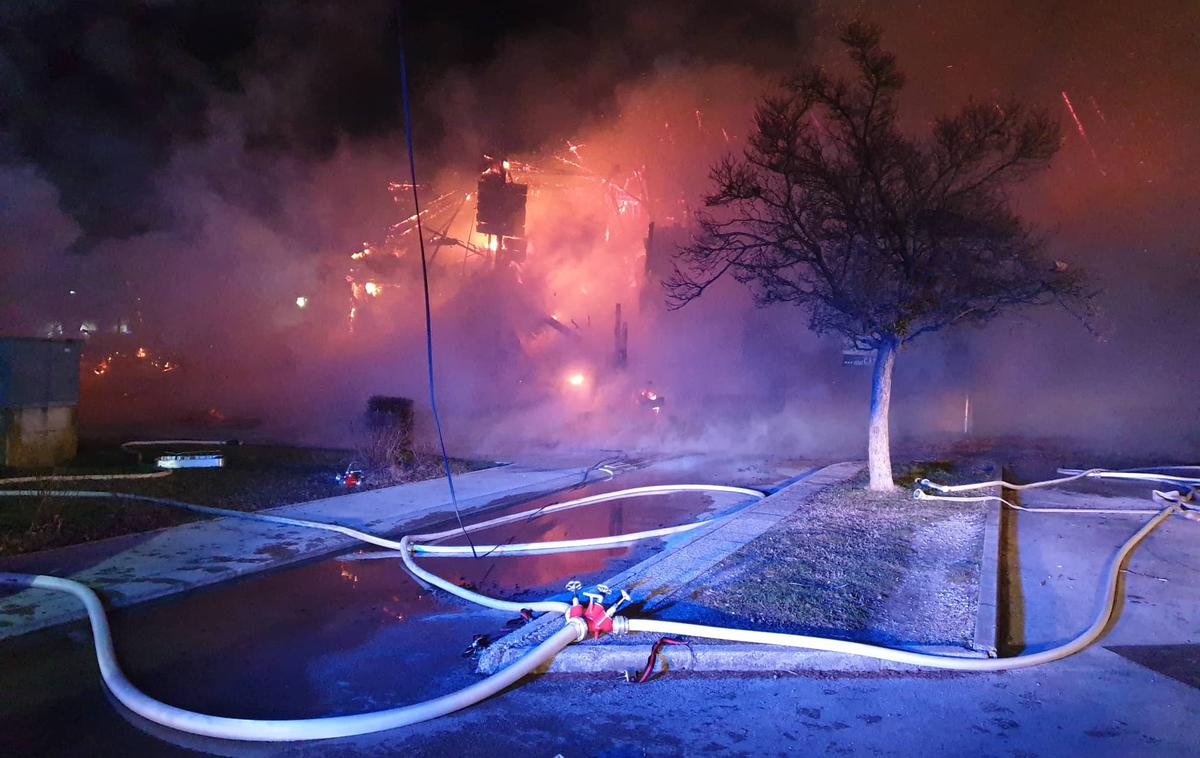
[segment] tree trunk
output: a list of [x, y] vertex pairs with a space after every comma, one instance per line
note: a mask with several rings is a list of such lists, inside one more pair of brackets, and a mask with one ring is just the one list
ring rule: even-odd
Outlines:
[[889, 340], [878, 348], [873, 370], [872, 391], [870, 409], [868, 452], [869, 489], [875, 491], [887, 491], [895, 488], [890, 457], [889, 416], [893, 370], [897, 347], [894, 341]]

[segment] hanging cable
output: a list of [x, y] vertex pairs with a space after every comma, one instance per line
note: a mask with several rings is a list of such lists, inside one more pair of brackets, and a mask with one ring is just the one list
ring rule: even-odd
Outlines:
[[417, 180], [408, 91], [407, 69], [401, 16], [402, 10], [397, 10], [397, 28], [399, 49], [402, 103], [404, 114], [405, 134], [409, 163], [410, 180], [420, 254], [423, 289], [428, 375], [428, 389], [432, 413], [453, 508], [458, 524], [470, 547], [473, 557], [478, 558], [473, 542], [463, 522], [458, 504], [451, 466], [446, 450], [436, 398], [431, 309], [428, 268], [425, 249]]

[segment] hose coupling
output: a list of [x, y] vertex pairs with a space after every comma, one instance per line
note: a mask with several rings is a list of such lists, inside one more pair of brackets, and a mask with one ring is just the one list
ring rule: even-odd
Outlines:
[[612, 626], [611, 633], [617, 635], [627, 634], [629, 630], [629, 621], [628, 617], [622, 616], [617, 616], [612, 618]]
[[586, 639], [589, 629], [588, 623], [581, 617], [571, 617], [566, 620], [568, 626], [572, 627], [576, 633], [575, 642], [581, 642]]
[[923, 478], [917, 483], [921, 486], [941, 492], [945, 492], [949, 490], [947, 486], [938, 484], [931, 481], [927, 478]]

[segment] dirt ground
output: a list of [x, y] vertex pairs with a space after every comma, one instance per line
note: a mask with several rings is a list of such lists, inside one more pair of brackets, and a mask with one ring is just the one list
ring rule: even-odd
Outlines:
[[[80, 455], [68, 466], [36, 471], [0, 469], [0, 490], [37, 488], [45, 491], [30, 497], [5, 497], [0, 508], [0, 556], [20, 554], [176, 525], [205, 517], [155, 504], [55, 496], [55, 490], [86, 490], [124, 492], [242, 510], [255, 510], [345, 494], [349, 490], [334, 479], [354, 460], [355, 452], [347, 450], [260, 445], [224, 446], [225, 464], [223, 468], [178, 470], [163, 478], [126, 480], [24, 483], [5, 484], [4, 479], [34, 475], [66, 475], [157, 472], [149, 463], [160, 451], [147, 449], [142, 466], [134, 456], [108, 444], [81, 447]], [[441, 457], [420, 454], [404, 468], [368, 470], [358, 491], [442, 476]], [[458, 474], [490, 466], [487, 462], [452, 460], [452, 468]]]
[[900, 489], [892, 495], [866, 492], [866, 472], [848, 482], [827, 488], [781, 527], [742, 547], [717, 566], [697, 602], [760, 629], [827, 635], [874, 642], [967, 646], [973, 638], [986, 504], [916, 501], [911, 498], [912, 481], [926, 476], [940, 482], [976, 481], [994, 475], [980, 466], [953, 466], [944, 460], [897, 467]]

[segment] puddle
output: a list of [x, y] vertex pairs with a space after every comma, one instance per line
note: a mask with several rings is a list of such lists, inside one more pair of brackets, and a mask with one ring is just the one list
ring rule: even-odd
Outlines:
[[[483, 610], [440, 592], [430, 593], [411, 579], [397, 560], [344, 561], [332, 558], [250, 577], [157, 602], [114, 611], [110, 617], [118, 655], [130, 679], [151, 696], [187, 709], [245, 718], [298, 718], [361, 712], [404, 704], [446, 693], [477, 680], [463, 651], [475, 634], [500, 635], [515, 615]], [[89, 744], [103, 744], [115, 753], [162, 752], [167, 746], [133, 727], [116, 712], [99, 681], [87, 628], [77, 624], [0, 645], [0, 689], [6, 702], [0, 712], [0, 754], [67, 753]], [[652, 555], [663, 542], [650, 540], [634, 546], [546, 555], [422, 559], [422, 564], [447, 578], [495, 596], [523, 600], [564, 594], [565, 581], [574, 578], [593, 585]], [[702, 514], [735, 506], [737, 496], [688, 493], [605, 503], [524, 520], [472, 534], [477, 544], [569, 539], [637, 531], [689, 522]], [[637, 473], [560, 494], [505, 505], [471, 517], [479, 520], [600, 492], [653, 483], [703, 480], [694, 472]], [[435, 531], [453, 526], [453, 519], [420, 530]], [[67, 709], [72, 714], [68, 727], [59, 718]], [[461, 537], [443, 544], [466, 544]]]

